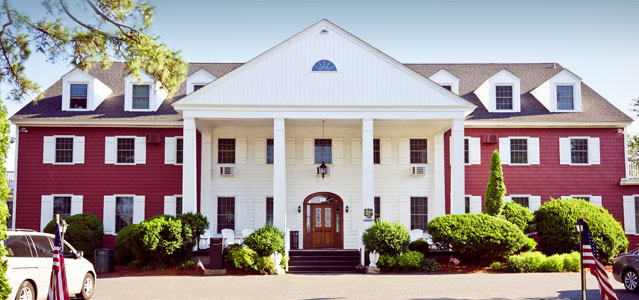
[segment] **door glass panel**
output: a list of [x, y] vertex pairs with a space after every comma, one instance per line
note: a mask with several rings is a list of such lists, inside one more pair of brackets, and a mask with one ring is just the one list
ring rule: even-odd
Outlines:
[[335, 224], [336, 228], [336, 232], [339, 233], [340, 231], [340, 212], [338, 208], [336, 211], [336, 222]]
[[315, 208], [315, 227], [322, 227], [322, 209], [318, 207], [319, 208]]
[[306, 230], [309, 231], [310, 231], [311, 223], [311, 206], [309, 205], [307, 205], [306, 212]]
[[331, 208], [327, 207], [326, 209], [325, 207], [325, 214], [324, 227], [331, 227]]

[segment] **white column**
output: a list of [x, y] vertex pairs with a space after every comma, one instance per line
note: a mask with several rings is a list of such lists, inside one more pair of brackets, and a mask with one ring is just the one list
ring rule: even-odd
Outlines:
[[452, 138], [453, 156], [451, 159], [452, 164], [451, 167], [451, 214], [464, 214], [465, 177], [464, 170], [465, 172], [464, 157], [464, 119], [453, 119], [451, 133]]
[[196, 127], [195, 118], [184, 117], [183, 134], [183, 181], [182, 179], [183, 212], [197, 212], [197, 150]]
[[[211, 198], [211, 188], [212, 180], [211, 182], [212, 166], [211, 162], [212, 156], [212, 134], [209, 132], [202, 132], [201, 151], [201, 171], [200, 208], [200, 212], [210, 220], [213, 220], [213, 218], [210, 214]], [[211, 226], [209, 230], [213, 227]]]
[[[364, 210], [369, 209], [374, 210], [374, 172], [373, 149], [374, 125], [373, 119], [363, 119], [362, 122], [362, 201]], [[368, 218], [364, 216], [364, 211], [359, 212], [354, 212], [354, 217], [361, 217], [364, 222], [362, 230], [364, 230], [371, 226], [373, 218], [368, 219]], [[367, 221], [371, 219], [371, 222]]]
[[286, 151], [285, 122], [284, 118], [274, 119], [274, 132], [273, 137], [274, 153], [273, 176], [273, 211], [274, 225], [283, 232], [286, 232], [287, 223], [286, 222], [286, 159], [285, 155]]
[[434, 193], [433, 206], [429, 205], [429, 212], [428, 214], [430, 222], [434, 217], [445, 215], [445, 182], [444, 141], [444, 133], [436, 133], [434, 137], [434, 157], [433, 161], [434, 169]]

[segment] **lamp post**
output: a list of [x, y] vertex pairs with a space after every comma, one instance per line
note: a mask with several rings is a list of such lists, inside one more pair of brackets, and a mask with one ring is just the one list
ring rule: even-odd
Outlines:
[[583, 249], [582, 236], [584, 220], [580, 217], [575, 224], [576, 231], [577, 231], [579, 235], [580, 251], [580, 258], [581, 280], [581, 299], [584, 300], [586, 299], [586, 280], [583, 265]]

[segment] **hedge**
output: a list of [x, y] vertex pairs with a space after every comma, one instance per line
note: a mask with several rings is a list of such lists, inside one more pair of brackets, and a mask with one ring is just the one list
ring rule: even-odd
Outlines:
[[[68, 225], [64, 238], [67, 242], [73, 246], [76, 250], [84, 252], [84, 256], [88, 258], [92, 258], [94, 249], [102, 248], [103, 242], [103, 222], [93, 214], [77, 214], [70, 216], [65, 216], [61, 217]], [[55, 234], [55, 219], [49, 222], [44, 228], [44, 232], [54, 234]]]
[[528, 208], [522, 206], [516, 202], [510, 201], [505, 204], [502, 211], [502, 216], [508, 221], [514, 224], [518, 227], [524, 232], [528, 229], [530, 223], [534, 221], [534, 216]]
[[114, 257], [116, 265], [127, 265], [136, 259], [135, 246], [136, 241], [134, 235], [137, 224], [131, 224], [123, 228], [118, 232], [114, 242]]
[[409, 232], [403, 225], [398, 222], [390, 223], [392, 222], [376, 220], [363, 234], [363, 243], [368, 251], [376, 251], [381, 254], [396, 255], [407, 251], [410, 240]]
[[579, 250], [579, 237], [574, 225], [585, 213], [585, 219], [589, 226], [603, 262], [608, 263], [613, 263], [615, 257], [626, 251], [629, 244], [621, 224], [606, 210], [581, 199], [552, 199], [535, 212], [535, 218], [538, 234], [541, 238], [540, 242], [541, 250], [547, 255], [567, 253]]
[[159, 215], [142, 222], [135, 227], [134, 240], [135, 238], [135, 250], [137, 259], [149, 262], [153, 262], [161, 266], [169, 265], [179, 265], [182, 261], [178, 258], [171, 256], [183, 246], [184, 236], [191, 236], [190, 228], [182, 226], [181, 221], [171, 216]]
[[574, 252], [566, 254], [556, 254], [551, 256], [547, 256], [540, 252], [526, 252], [509, 257], [507, 265], [510, 271], [517, 273], [544, 272], [575, 272], [580, 270], [580, 255], [578, 252]]
[[283, 253], [284, 247], [284, 234], [278, 228], [273, 226], [268, 222], [264, 227], [258, 229], [252, 233], [244, 239], [243, 244], [251, 249], [255, 250], [260, 257], [270, 256], [272, 254], [276, 252]]
[[432, 236], [435, 243], [450, 246], [462, 260], [480, 261], [497, 260], [504, 259], [518, 251], [524, 249], [534, 246], [534, 241], [525, 235], [518, 227], [503, 219], [485, 214], [461, 214], [457, 215], [447, 215], [434, 218], [428, 225], [428, 231]]

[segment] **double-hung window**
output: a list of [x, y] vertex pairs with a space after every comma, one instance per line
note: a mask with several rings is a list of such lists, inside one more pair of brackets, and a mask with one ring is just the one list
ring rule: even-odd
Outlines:
[[115, 227], [115, 233], [119, 232], [123, 228], [133, 223], [133, 203], [134, 197], [130, 196], [116, 196]]
[[273, 225], [274, 220], [273, 213], [273, 197], [267, 197], [266, 200], [266, 222], [272, 225]]
[[69, 109], [87, 109], [88, 89], [88, 84], [70, 84], [70, 88]]
[[61, 216], [70, 216], [71, 214], [71, 203], [72, 197], [70, 196], [54, 196], [53, 207], [53, 214], [54, 216], [58, 214]]
[[73, 151], [74, 137], [55, 137], [55, 163], [73, 163]]
[[373, 139], [373, 160], [374, 164], [380, 164], [380, 160], [381, 156], [380, 151], [380, 139]]
[[218, 141], [218, 164], [235, 164], [235, 157], [236, 139], [220, 138]]
[[380, 219], [381, 213], [381, 198], [379, 197], [374, 197], [374, 220], [376, 221]]
[[274, 162], [274, 139], [267, 139], [266, 148], [266, 163], [269, 164], [273, 164]]
[[179, 217], [182, 215], [183, 211], [183, 197], [181, 196], [177, 196], [175, 197], [176, 203], [176, 212], [175, 216], [178, 217]]
[[573, 89], [574, 89], [573, 85], [557, 85], [556, 88], [557, 106], [557, 110], [574, 110], [574, 96]]
[[529, 198], [530, 197], [520, 196], [513, 196], [511, 197], [511, 201], [512, 201], [519, 204], [524, 207], [528, 208], [530, 207]]
[[427, 207], [428, 197], [411, 197], [410, 201], [411, 201], [410, 205], [411, 221], [411, 229], [420, 229], [424, 231], [428, 230], [427, 229], [428, 217], [428, 211]]
[[322, 162], [326, 164], [332, 164], [332, 139], [315, 139], [315, 164], [321, 164]]
[[427, 139], [410, 139], [410, 164], [427, 164]]
[[469, 164], [470, 149], [469, 148], [469, 138], [464, 138], [464, 162], [465, 164]]
[[496, 106], [496, 110], [513, 110], [513, 85], [495, 85]]
[[235, 230], [235, 197], [218, 197], [217, 210], [217, 233], [221, 233], [223, 229], [230, 229]]
[[589, 164], [588, 157], [588, 139], [584, 138], [585, 139], [576, 138], [570, 139], [571, 159], [571, 164]]
[[528, 139], [521, 139], [511, 138], [510, 141], [510, 160], [511, 164], [528, 164]]
[[176, 164], [183, 164], [183, 138], [176, 138]]
[[150, 109], [150, 85], [132, 85], [132, 109]]
[[465, 213], [470, 213], [470, 196], [466, 196], [464, 197], [465, 203]]
[[135, 138], [117, 138], [117, 163], [127, 164], [131, 164], [135, 163]]

